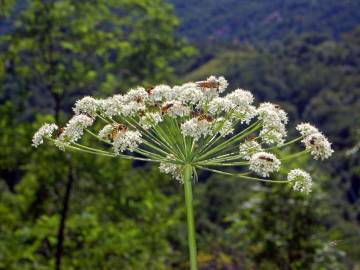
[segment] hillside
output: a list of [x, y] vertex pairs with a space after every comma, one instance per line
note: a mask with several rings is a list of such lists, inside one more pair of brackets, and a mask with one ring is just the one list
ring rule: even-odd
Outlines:
[[191, 40], [199, 42], [210, 41], [231, 41], [234, 43], [248, 41], [253, 42], [280, 39], [291, 34], [298, 34], [308, 32], [326, 33], [336, 38], [338, 38], [341, 33], [351, 31], [360, 21], [360, 1], [354, 1], [346, 0], [342, 1], [330, 0], [294, 0], [290, 1], [278, 0], [269, 1], [265, 0], [224, 0], [220, 1], [212, 0], [190, 0], [186, 1], [176, 0], [167, 0], [174, 4], [176, 14], [180, 17], [181, 21], [180, 33], [186, 36]]

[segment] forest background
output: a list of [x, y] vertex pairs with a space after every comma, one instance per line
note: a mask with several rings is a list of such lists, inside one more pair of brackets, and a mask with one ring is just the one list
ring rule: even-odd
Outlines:
[[194, 190], [199, 250], [198, 259], [201, 269], [360, 269], [360, 250], [357, 246], [360, 236], [360, 1], [310, 0], [240, 0], [191, 0], [187, 1], [175, 0], [1, 0], [0, 8], [0, 269], [188, 269], [184, 204], [181, 184], [159, 173], [157, 168], [145, 163], [74, 154], [70, 156], [50, 147], [42, 147], [36, 151], [31, 147], [31, 135], [45, 121], [55, 121], [61, 126], [69, 119], [73, 102], [86, 94], [101, 97], [126, 91], [129, 87], [154, 85], [158, 83], [174, 84], [204, 79], [211, 75], [224, 75], [230, 83], [230, 89], [241, 88], [252, 90], [258, 101], [268, 100], [280, 104], [289, 114], [292, 125], [306, 120], [317, 125], [330, 139], [336, 152], [330, 160], [314, 167], [305, 159], [297, 159], [291, 166], [300, 165], [312, 173], [315, 183], [314, 191], [308, 196], [294, 193], [286, 186], [259, 184], [202, 173]]

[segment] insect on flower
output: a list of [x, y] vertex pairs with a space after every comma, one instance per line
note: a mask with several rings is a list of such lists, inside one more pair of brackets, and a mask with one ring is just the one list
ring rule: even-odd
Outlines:
[[207, 89], [211, 89], [218, 88], [220, 83], [217, 81], [211, 81], [207, 80], [205, 81], [200, 81], [196, 82], [196, 85], [201, 88]]
[[198, 121], [200, 121], [205, 120], [209, 122], [213, 122], [214, 120], [214, 118], [209, 114], [202, 114], [198, 116]]
[[122, 124], [115, 124], [114, 126], [113, 124], [111, 135], [111, 139], [114, 140], [115, 140], [118, 135], [123, 132], [125, 132], [129, 129], [128, 128], [126, 125]]
[[64, 132], [65, 128], [63, 127], [62, 127], [58, 129], [56, 136], [58, 137]]
[[163, 114], [167, 113], [170, 108], [174, 106], [174, 104], [172, 103], [168, 103], [164, 105], [163, 105], [160, 110], [161, 110], [162, 115]]
[[248, 141], [253, 141], [257, 139], [257, 136], [253, 134], [251, 135], [248, 136], [248, 138], [247, 136], [245, 140]]
[[273, 162], [275, 160], [271, 158], [266, 156], [259, 156], [258, 158], [269, 162]]

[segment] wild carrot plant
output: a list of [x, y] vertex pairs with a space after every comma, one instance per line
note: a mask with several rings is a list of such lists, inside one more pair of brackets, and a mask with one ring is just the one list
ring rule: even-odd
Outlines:
[[[197, 269], [196, 254], [195, 227], [194, 223], [192, 186], [198, 178], [198, 171], [202, 170], [247, 180], [289, 184], [297, 191], [309, 193], [312, 187], [312, 179], [308, 173], [298, 168], [293, 169], [282, 179], [270, 179], [271, 175], [280, 171], [282, 161], [309, 154], [317, 160], [330, 157], [333, 151], [327, 138], [315, 127], [307, 123], [301, 123], [296, 128], [300, 133], [297, 138], [286, 140], [288, 118], [286, 112], [278, 105], [266, 102], [255, 106], [252, 92], [241, 89], [226, 92], [228, 82], [222, 77], [211, 77], [204, 81], [187, 83], [179, 86], [160, 85], [148, 88], [139, 87], [130, 90], [124, 95], [118, 94], [105, 99], [98, 99], [87, 97], [77, 101], [73, 109], [75, 114], [64, 128], [60, 128], [53, 124], [44, 124], [33, 137], [33, 146], [37, 147], [46, 140], [55, 145], [61, 150], [68, 150], [116, 158], [147, 161], [159, 164], [160, 171], [170, 175], [184, 185], [188, 230], [188, 240], [191, 270]], [[290, 154], [282, 149], [300, 141], [305, 145], [304, 150]], [[85, 134], [94, 138], [92, 145], [84, 145], [80, 140]], [[99, 131], [92, 128], [96, 120], [103, 124]], [[228, 171], [225, 167], [232, 167], [232, 172]], [[220, 96], [224, 91], [228, 94]]]

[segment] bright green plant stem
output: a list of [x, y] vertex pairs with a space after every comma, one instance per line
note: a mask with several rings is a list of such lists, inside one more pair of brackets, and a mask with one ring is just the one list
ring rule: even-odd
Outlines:
[[187, 215], [188, 237], [188, 243], [190, 259], [190, 269], [193, 270], [197, 270], [197, 252], [196, 248], [195, 229], [194, 220], [193, 207], [192, 184], [192, 169], [191, 165], [186, 164], [184, 167], [183, 176], [185, 196], [186, 207]]

